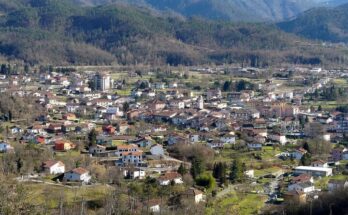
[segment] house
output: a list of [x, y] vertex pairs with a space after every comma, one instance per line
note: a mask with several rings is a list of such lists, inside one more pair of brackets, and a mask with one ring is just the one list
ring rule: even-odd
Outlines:
[[220, 89], [211, 89], [206, 92], [207, 100], [218, 99], [218, 98], [222, 98], [222, 94]]
[[42, 170], [47, 173], [50, 174], [61, 174], [65, 172], [65, 167], [64, 163], [60, 161], [49, 160], [45, 162], [43, 162], [42, 166]]
[[12, 146], [4, 142], [0, 142], [0, 151], [1, 153], [5, 153], [13, 151], [14, 149]]
[[119, 117], [124, 115], [123, 111], [121, 111], [119, 107], [108, 107], [104, 113], [103, 114], [103, 118], [109, 120], [116, 120], [118, 116]]
[[347, 189], [348, 187], [348, 180], [340, 180], [330, 179], [328, 183], [328, 188], [329, 192], [333, 192], [339, 190]]
[[176, 109], [184, 109], [185, 107], [185, 103], [183, 101], [174, 99], [170, 101], [169, 104], [170, 107]]
[[105, 134], [102, 134], [98, 135], [96, 139], [96, 143], [99, 145], [110, 146], [112, 145], [112, 137], [104, 135]]
[[317, 161], [313, 161], [311, 164], [311, 166], [316, 167], [328, 167], [328, 165], [329, 167], [328, 162], [321, 160], [315, 160]]
[[153, 200], [148, 200], [147, 202], [147, 206], [150, 213], [151, 211], [151, 215], [153, 213], [159, 213], [160, 211], [160, 206], [161, 200], [157, 199], [151, 199]]
[[204, 197], [203, 192], [197, 189], [193, 188], [189, 188], [189, 189], [185, 191], [185, 192], [181, 194], [182, 197], [190, 201], [192, 201], [197, 204], [204, 201]]
[[55, 141], [54, 145], [54, 149], [57, 151], [67, 151], [75, 148], [76, 146], [76, 145], [68, 141], [62, 140], [58, 140], [56, 141]]
[[184, 136], [180, 134], [172, 134], [170, 135], [169, 135], [167, 140], [168, 144], [169, 145], [173, 145], [179, 143], [186, 143], [188, 142], [188, 138], [187, 138]]
[[348, 151], [344, 151], [342, 154], [342, 160], [348, 160]]
[[73, 121], [77, 120], [77, 118], [75, 114], [73, 113], [67, 113], [63, 115], [63, 119], [66, 120]]
[[248, 143], [247, 146], [249, 150], [262, 150], [262, 144], [260, 143]]
[[301, 183], [290, 184], [288, 187], [288, 191], [294, 191], [294, 190], [303, 192], [307, 194], [312, 192], [315, 191], [315, 188], [313, 183], [309, 182], [299, 182]]
[[132, 164], [137, 166], [143, 163], [143, 152], [141, 151], [138, 151], [134, 152], [127, 152], [122, 154], [122, 164], [125, 165]]
[[98, 154], [103, 153], [106, 151], [106, 146], [98, 145], [93, 145], [95, 146], [90, 146], [89, 149], [88, 148], [90, 154], [94, 155]]
[[20, 127], [16, 126], [11, 126], [13, 127], [9, 127], [11, 128], [9, 129], [11, 134], [14, 134], [12, 135], [22, 133], [23, 131]]
[[79, 167], [65, 173], [63, 179], [65, 181], [76, 182], [89, 183], [91, 179], [91, 176], [89, 175], [89, 171], [81, 167]]
[[62, 128], [62, 124], [56, 124], [52, 123], [48, 126], [47, 131], [50, 133], [56, 133], [61, 132]]
[[317, 167], [307, 166], [299, 166], [295, 168], [294, 173], [297, 174], [307, 174], [315, 177], [319, 177], [331, 176], [332, 174], [332, 168]]
[[225, 143], [226, 144], [235, 144], [236, 140], [236, 136], [233, 134], [226, 134], [221, 137], [220, 138], [221, 142]]
[[154, 82], [154, 87], [157, 89], [165, 89], [165, 85], [166, 86], [164, 82], [156, 82], [155, 84]]
[[150, 149], [151, 154], [153, 155], [160, 156], [164, 156], [164, 150], [162, 145], [158, 144], [155, 145], [150, 148]]
[[189, 137], [190, 142], [192, 143], [196, 143], [200, 141], [200, 135], [198, 134], [190, 134]]
[[212, 149], [223, 149], [224, 147], [224, 143], [221, 142], [217, 140], [209, 142], [208, 141], [207, 146], [210, 147]]
[[285, 144], [287, 141], [286, 136], [283, 134], [270, 134], [268, 137], [269, 140], [280, 143], [281, 145], [285, 145]]
[[244, 172], [245, 173], [243, 174], [249, 178], [254, 178], [254, 170], [248, 170]]
[[138, 169], [140, 170], [134, 170], [136, 169], [132, 170], [128, 169], [123, 171], [124, 177], [131, 179], [144, 179], [146, 175], [146, 172], [142, 170]]
[[301, 175], [293, 177], [291, 180], [291, 184], [300, 183], [309, 182], [314, 183], [314, 180], [312, 176], [308, 174], [301, 174]]
[[133, 144], [135, 144], [139, 146], [140, 147], [146, 148], [151, 146], [153, 142], [152, 138], [149, 136], [143, 136], [145, 137], [141, 137], [138, 139], [133, 141]]
[[302, 156], [307, 153], [307, 150], [306, 150], [302, 148], [298, 149], [297, 149], [291, 152], [290, 151], [290, 155], [293, 159], [300, 160], [301, 160]]
[[130, 152], [135, 152], [139, 151], [139, 147], [137, 145], [133, 144], [128, 144], [130, 145], [118, 145], [116, 150], [115, 155], [121, 157], [125, 154], [128, 154]]
[[71, 125], [63, 125], [62, 127], [62, 131], [65, 133], [72, 132], [76, 131], [76, 125], [69, 124]]
[[171, 181], [172, 182], [176, 184], [182, 184], [183, 182], [182, 177], [179, 173], [175, 172], [168, 172], [163, 175], [161, 175], [158, 179], [159, 184], [163, 186], [170, 185]]
[[33, 134], [44, 134], [44, 130], [42, 125], [38, 124], [34, 124], [36, 125], [30, 126], [27, 130], [27, 132]]
[[152, 110], [161, 110], [165, 108], [166, 107], [166, 103], [159, 100], [155, 100], [151, 101], [148, 105], [149, 109]]

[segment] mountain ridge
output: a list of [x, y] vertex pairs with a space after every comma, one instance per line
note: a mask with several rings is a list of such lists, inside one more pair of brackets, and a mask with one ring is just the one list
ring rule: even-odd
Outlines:
[[308, 11], [302, 14], [295, 19], [285, 22], [279, 23], [278, 26], [281, 29], [287, 32], [291, 33], [310, 39], [325, 41], [336, 43], [345, 42], [343, 43], [348, 43], [348, 3], [340, 6], [332, 8], [316, 8]]
[[332, 64], [343, 54], [340, 50], [324, 47], [306, 40], [282, 32], [272, 25], [260, 24], [235, 23], [194, 18], [181, 19], [174, 17], [155, 15], [150, 11], [126, 5], [105, 5], [94, 7], [81, 7], [64, 0], [16, 0], [9, 5], [8, 1], [0, 0], [0, 4], [7, 4], [7, 7], [1, 7], [3, 14], [0, 18], [0, 54], [8, 60], [19, 60], [32, 64], [47, 64], [60, 65], [79, 64], [88, 65], [123, 64], [127, 65], [139, 63], [153, 65], [185, 65], [237, 63], [245, 65], [262, 67], [284, 63], [295, 64]]
[[325, 6], [333, 6], [344, 3], [348, 3], [348, 0], [160, 0], [162, 1], [154, 0], [74, 0], [75, 3], [90, 6], [108, 4], [118, 2], [126, 3], [139, 6], [151, 8], [160, 11], [168, 11], [188, 17], [197, 16], [208, 19], [219, 19], [242, 22], [273, 22], [285, 20], [294, 17], [303, 12], [314, 7]]

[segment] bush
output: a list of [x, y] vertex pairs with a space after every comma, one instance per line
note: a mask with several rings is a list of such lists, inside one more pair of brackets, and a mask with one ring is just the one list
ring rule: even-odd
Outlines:
[[213, 174], [208, 173], [204, 173], [200, 175], [199, 175], [196, 180], [195, 179], [197, 185], [200, 186], [204, 187], [209, 190], [212, 189], [214, 189], [216, 186], [216, 182], [213, 176], [211, 175]]

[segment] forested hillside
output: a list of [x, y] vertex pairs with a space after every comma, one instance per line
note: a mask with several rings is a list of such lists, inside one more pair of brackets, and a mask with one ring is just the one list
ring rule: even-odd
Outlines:
[[202, 17], [208, 19], [222, 19], [234, 21], [252, 22], [277, 21], [285, 20], [296, 16], [306, 10], [321, 6], [333, 6], [345, 3], [348, 3], [348, 0], [71, 0], [75, 3], [86, 6], [101, 5], [119, 2], [126, 3], [151, 8], [160, 11], [171, 12], [189, 17], [196, 16]]
[[19, 59], [34, 64], [38, 63], [59, 65], [70, 64], [133, 64], [139, 63], [152, 64], [190, 65], [206, 63], [241, 63], [254, 66], [265, 66], [278, 63], [292, 63], [309, 64], [332, 63], [342, 62], [343, 52], [319, 46], [282, 32], [271, 26], [263, 24], [241, 24], [218, 21], [207, 21], [196, 18], [186, 20], [170, 17], [163, 17], [152, 14], [149, 10], [117, 4], [94, 7], [82, 7], [65, 0], [16, 0], [9, 2], [5, 0], [0, 0], [2, 15], [0, 19], [0, 54], [10, 59]]
[[298, 17], [298, 18], [288, 22], [279, 23], [279, 27], [284, 30], [310, 39], [316, 39], [325, 41], [336, 42], [348, 42], [348, 4], [333, 8], [320, 8], [311, 10]]

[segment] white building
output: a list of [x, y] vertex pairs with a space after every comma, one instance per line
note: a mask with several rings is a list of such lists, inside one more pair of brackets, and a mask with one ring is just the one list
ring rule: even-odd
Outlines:
[[56, 161], [51, 160], [44, 162], [42, 166], [44, 172], [51, 174], [61, 174], [65, 172], [65, 164], [60, 161]]
[[202, 96], [200, 96], [197, 101], [197, 108], [201, 110], [205, 109], [204, 108], [204, 100]]
[[235, 144], [236, 140], [236, 137], [233, 135], [226, 135], [220, 138], [220, 139], [223, 143], [230, 144]]
[[319, 167], [305, 166], [299, 166], [295, 168], [295, 174], [307, 174], [313, 176], [319, 176], [323, 177], [328, 176], [332, 176], [332, 168]]
[[0, 142], [0, 152], [5, 152], [5, 153], [9, 151], [14, 149], [12, 146], [6, 143], [2, 142], [1, 144]]
[[248, 143], [247, 145], [250, 150], [262, 150], [262, 144], [260, 143]]
[[95, 75], [94, 80], [94, 85], [95, 90], [106, 91], [110, 89], [112, 85], [112, 80], [109, 74], [105, 73], [101, 73], [99, 72]]
[[143, 163], [143, 153], [142, 151], [138, 151], [136, 152], [132, 152], [123, 154], [122, 159], [122, 163], [125, 164], [131, 164], [138, 165], [142, 163]]
[[302, 182], [304, 183], [300, 183], [290, 184], [288, 187], [288, 191], [296, 191], [301, 192], [299, 191], [306, 193], [306, 194], [309, 193], [313, 192], [315, 189], [314, 185], [310, 182]]
[[80, 182], [87, 183], [91, 180], [91, 176], [89, 175], [89, 171], [83, 168], [79, 167], [69, 171], [64, 174], [63, 180], [74, 182]]
[[254, 178], [254, 170], [248, 170], [244, 172], [244, 175], [250, 178]]
[[129, 177], [131, 179], [135, 179], [139, 178], [140, 179], [144, 179], [146, 175], [146, 172], [142, 170], [125, 170], [123, 171], [124, 177]]
[[183, 197], [189, 200], [193, 200], [195, 204], [196, 203], [197, 204], [204, 201], [204, 196], [202, 191], [201, 193], [201, 191], [194, 188], [190, 188], [182, 194]]
[[271, 140], [279, 143], [282, 145], [286, 145], [285, 144], [287, 141], [287, 139], [285, 135], [279, 134], [271, 134], [267, 137]]
[[170, 185], [171, 181], [172, 182], [175, 184], [182, 184], [184, 183], [182, 179], [182, 177], [179, 173], [175, 172], [168, 172], [158, 178], [158, 181], [160, 185], [165, 186]]

